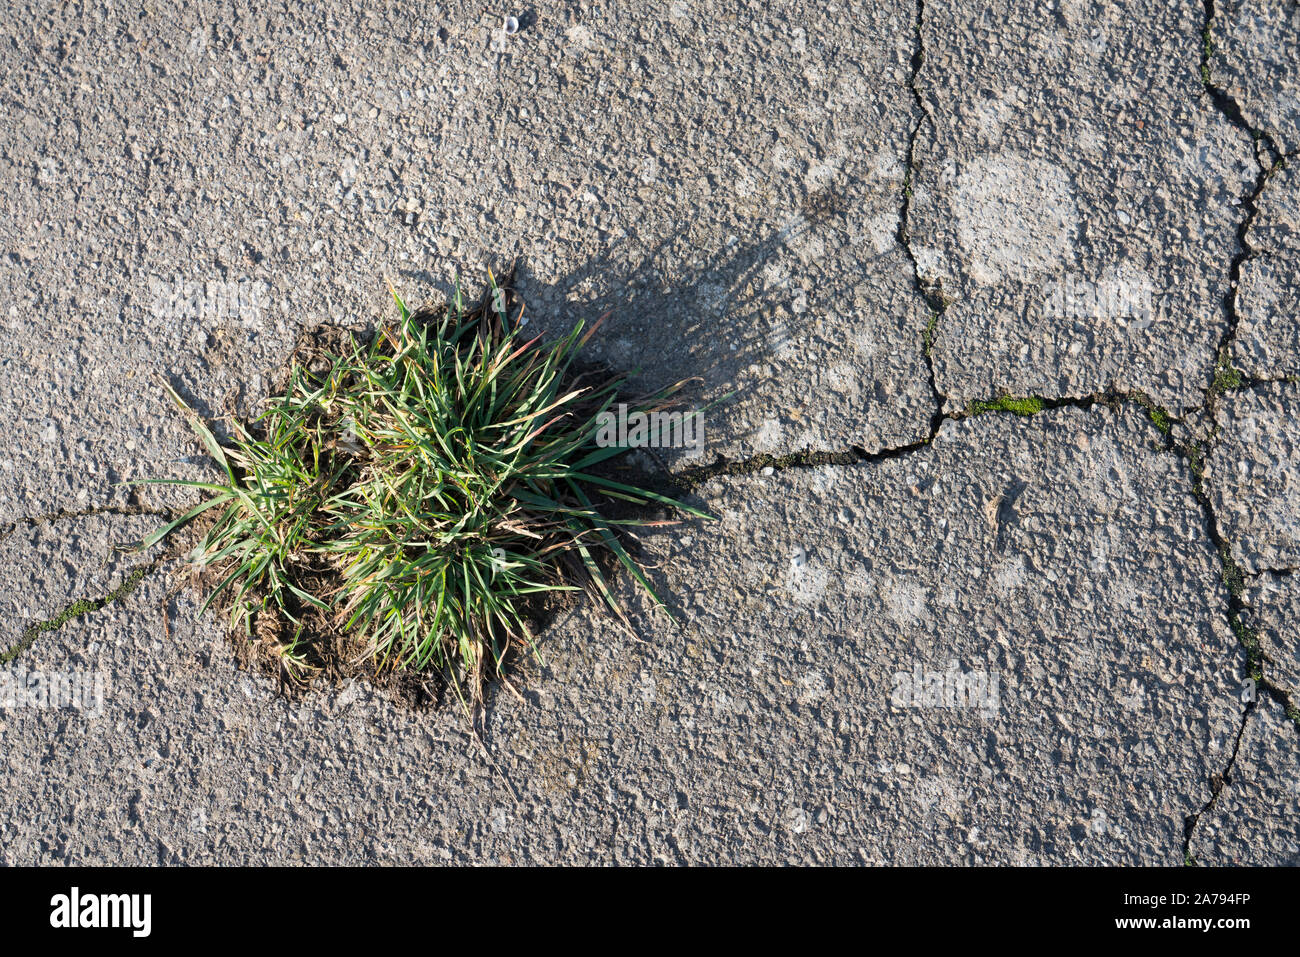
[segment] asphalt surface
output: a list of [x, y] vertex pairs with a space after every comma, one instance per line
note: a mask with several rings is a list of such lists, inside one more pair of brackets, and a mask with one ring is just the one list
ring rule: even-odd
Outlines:
[[[1300, 6], [1275, 0], [1094, 3], [564, 3], [530, 12], [457, 4], [382, 10], [332, 0], [328, 4], [26, 4], [0, 12], [0, 403], [7, 426], [0, 435], [0, 863], [1300, 863], [1300, 215]], [[174, 561], [121, 552], [187, 495], [120, 484], [148, 476], [201, 477], [211, 466], [160, 386], [167, 380], [208, 417], [254, 412], [301, 333], [323, 322], [367, 331], [390, 311], [385, 277], [415, 303], [512, 265], [533, 327], [551, 333], [612, 310], [592, 350], [651, 388], [689, 378], [688, 399], [709, 407], [703, 451], [663, 450], [645, 465], [677, 471], [720, 520], [655, 530], [640, 542], [672, 618], [620, 581], [633, 631], [586, 604], [559, 615], [512, 683], [491, 693], [479, 743], [456, 708], [415, 712], [359, 681], [285, 700], [268, 677], [239, 669], [226, 636]], [[78, 679], [82, 708], [5, 701], [4, 676]], [[1005, 395], [1042, 399], [1031, 407], [988, 407]]]

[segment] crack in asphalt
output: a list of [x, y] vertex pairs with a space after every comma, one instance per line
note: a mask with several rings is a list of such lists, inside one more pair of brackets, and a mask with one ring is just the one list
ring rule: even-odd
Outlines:
[[100, 515], [145, 516], [166, 518], [174, 515], [171, 510], [152, 508], [136, 505], [104, 505], [88, 507], [83, 509], [66, 509], [19, 518], [8, 524], [0, 534], [1, 541], [20, 526], [37, 527], [63, 521]]
[[1192, 481], [1192, 492], [1201, 510], [1207, 534], [1219, 557], [1221, 569], [1221, 578], [1228, 596], [1227, 613], [1229, 623], [1240, 644], [1247, 653], [1247, 677], [1255, 681], [1258, 687], [1281, 705], [1300, 731], [1300, 711], [1293, 705], [1290, 692], [1272, 683], [1264, 673], [1264, 661], [1256, 633], [1245, 621], [1246, 606], [1243, 597], [1246, 574], [1232, 557], [1230, 543], [1222, 531], [1219, 520], [1204, 484], [1205, 461], [1212, 449], [1213, 439], [1205, 450], [1193, 443], [1181, 442], [1165, 434], [1165, 450], [1187, 464]]
[[1250, 385], [1271, 381], [1247, 376], [1232, 366], [1232, 347], [1235, 343], [1240, 322], [1237, 299], [1242, 266], [1257, 255], [1250, 247], [1248, 236], [1259, 214], [1259, 201], [1269, 182], [1285, 163], [1279, 156], [1269, 166], [1261, 168], [1253, 188], [1241, 201], [1246, 212], [1237, 229], [1238, 250], [1231, 260], [1229, 271], [1229, 283], [1223, 298], [1222, 307], [1226, 322], [1217, 350], [1215, 372], [1205, 392], [1205, 407], [1212, 412], [1219, 390], [1214, 387], [1220, 371], [1230, 371], [1234, 376]]
[[911, 215], [912, 185], [916, 167], [916, 142], [922, 127], [927, 121], [934, 125], [919, 87], [919, 75], [924, 63], [924, 39], [923, 32], [925, 11], [924, 0], [917, 0], [915, 27], [915, 45], [910, 61], [908, 84], [919, 115], [909, 135], [907, 145], [906, 171], [900, 194], [900, 211], [896, 238], [911, 263], [913, 283], [917, 292], [927, 304], [930, 314], [923, 336], [922, 351], [927, 370], [929, 386], [936, 407], [931, 419], [930, 439], [936, 435], [941, 424], [947, 398], [938, 387], [932, 351], [939, 324], [947, 305], [940, 289], [928, 289], [921, 277], [919, 265], [911, 245]]
[[[97, 611], [129, 594], [147, 574], [160, 564], [155, 560], [132, 570], [123, 583], [105, 595], [97, 598], [74, 600], [53, 616], [28, 626], [14, 645], [0, 653], [0, 666], [8, 665], [29, 649], [40, 635], [57, 629], [71, 619]], [[19, 519], [6, 525], [0, 532], [0, 542], [4, 541], [20, 527], [34, 528], [62, 521], [99, 515], [173, 517], [175, 513], [171, 510], [156, 509], [135, 505], [105, 505], [73, 510], [62, 510]]]
[[[1204, 449], [1194, 442], [1175, 439], [1169, 427], [1195, 413], [1214, 415], [1218, 399], [1226, 391], [1217, 379], [1220, 370], [1230, 370], [1237, 380], [1233, 391], [1280, 381], [1294, 383], [1295, 378], [1258, 379], [1231, 368], [1231, 352], [1238, 330], [1237, 291], [1243, 264], [1256, 255], [1247, 238], [1259, 214], [1259, 202], [1271, 179], [1295, 153], [1280, 153], [1269, 134], [1251, 127], [1235, 98], [1212, 81], [1210, 30], [1216, 14], [1215, 0], [1204, 0], [1205, 20], [1201, 70], [1205, 91], [1225, 119], [1252, 138], [1259, 171], [1252, 187], [1240, 202], [1245, 213], [1236, 232], [1238, 247], [1229, 266], [1229, 285], [1223, 297], [1224, 330], [1217, 347], [1215, 371], [1202, 404], [1176, 418], [1143, 393], [1110, 391], [1077, 397], [1032, 397], [1038, 406], [1031, 413], [987, 406], [997, 403], [972, 403], [963, 411], [944, 413], [947, 399], [938, 386], [932, 349], [947, 303], [939, 287], [925, 284], [911, 242], [912, 186], [916, 171], [917, 142], [923, 125], [934, 122], [918, 84], [925, 57], [924, 40], [925, 2], [917, 0], [913, 49], [908, 84], [919, 114], [907, 140], [906, 171], [900, 192], [896, 238], [911, 263], [914, 288], [929, 308], [929, 317], [921, 345], [934, 406], [928, 435], [920, 440], [870, 452], [859, 446], [827, 451], [807, 450], [782, 456], [761, 455], [686, 469], [671, 478], [672, 485], [693, 492], [712, 478], [836, 465], [871, 464], [907, 456], [932, 444], [945, 421], [959, 421], [985, 414], [1031, 415], [1066, 407], [1089, 409], [1100, 403], [1115, 409], [1124, 402], [1142, 407], [1163, 438], [1163, 449], [1185, 463], [1210, 543], [1218, 553], [1227, 599], [1225, 614], [1247, 657], [1247, 676], [1282, 706], [1300, 733], [1300, 713], [1287, 692], [1268, 681], [1257, 636], [1244, 621], [1243, 573], [1234, 560], [1203, 482], [1205, 460], [1218, 438], [1209, 438]], [[30, 625], [16, 644], [0, 654], [0, 665], [7, 665], [30, 648], [40, 635], [57, 630], [69, 621], [97, 611], [128, 596], [160, 563], [156, 560], [134, 568], [119, 585], [101, 597], [72, 601], [52, 617]], [[1231, 752], [1221, 772], [1210, 778], [1211, 795], [1201, 807], [1184, 818], [1183, 855], [1187, 864], [1196, 864], [1190, 848], [1198, 824], [1230, 782], [1247, 725], [1256, 704], [1252, 700], [1244, 707]], [[131, 505], [67, 510], [17, 520], [0, 527], [0, 542], [7, 540], [21, 525], [32, 526], [102, 514], [170, 517], [174, 512]], [[1293, 575], [1295, 568], [1262, 570], [1277, 575]]]
[[29, 625], [24, 631], [18, 642], [0, 654], [0, 666], [8, 665], [31, 647], [40, 635], [57, 630], [69, 621], [100, 610], [106, 606], [119, 601], [131, 593], [146, 576], [159, 565], [157, 560], [133, 569], [119, 585], [103, 596], [89, 599], [82, 598], [69, 603], [55, 616]]
[[1199, 865], [1191, 851], [1191, 843], [1195, 828], [1201, 817], [1211, 809], [1224, 789], [1231, 780], [1231, 775], [1250, 716], [1255, 707], [1253, 700], [1244, 708], [1231, 753], [1223, 773], [1211, 777], [1211, 795], [1198, 811], [1186, 817], [1184, 823], [1183, 850], [1184, 865], [1195, 866]]
[[[1245, 622], [1244, 573], [1232, 557], [1229, 543], [1221, 528], [1219, 519], [1204, 485], [1205, 462], [1216, 440], [1210, 438], [1204, 450], [1193, 442], [1178, 442], [1171, 433], [1163, 431], [1166, 451], [1187, 465], [1192, 483], [1192, 493], [1201, 510], [1207, 536], [1218, 554], [1222, 582], [1228, 597], [1225, 612], [1231, 630], [1246, 654], [1246, 677], [1254, 682], [1256, 693], [1265, 693], [1281, 706], [1300, 735], [1300, 711], [1293, 703], [1289, 692], [1271, 682], [1264, 673], [1265, 658], [1261, 651], [1257, 633]], [[1231, 779], [1246, 723], [1256, 704], [1252, 699], [1245, 708], [1235, 745], [1221, 772], [1211, 778], [1212, 795], [1201, 808], [1185, 817], [1183, 849], [1185, 864], [1197, 864], [1189, 849], [1198, 821], [1214, 804], [1222, 790]]]
[[[1218, 554], [1221, 578], [1228, 599], [1224, 611], [1230, 628], [1247, 654], [1246, 676], [1255, 682], [1257, 691], [1267, 694], [1282, 707], [1300, 735], [1300, 711], [1288, 691], [1272, 683], [1264, 674], [1265, 659], [1260, 651], [1257, 634], [1244, 622], [1243, 573], [1232, 558], [1229, 545], [1221, 530], [1219, 520], [1204, 486], [1204, 464], [1215, 440], [1209, 439], [1204, 449], [1194, 441], [1180, 441], [1173, 436], [1172, 424], [1183, 424], [1191, 414], [1213, 410], [1204, 406], [1190, 409], [1184, 417], [1174, 416], [1141, 391], [1101, 393], [1077, 398], [1055, 398], [1035, 397], [1041, 408], [1028, 414], [1003, 408], [978, 408], [983, 404], [974, 402], [966, 412], [937, 415], [928, 439], [871, 453], [857, 447], [833, 452], [804, 452], [779, 458], [763, 455], [731, 463], [721, 462], [680, 473], [680, 477], [692, 492], [707, 480], [724, 475], [748, 475], [767, 467], [778, 470], [852, 464], [867, 464], [905, 456], [929, 446], [944, 421], [959, 421], [979, 415], [998, 414], [1026, 417], [1065, 407], [1088, 409], [1100, 404], [1113, 408], [1125, 403], [1140, 406], [1163, 439], [1163, 449], [1187, 467], [1193, 496], [1200, 508], [1209, 542]], [[1233, 749], [1222, 771], [1210, 778], [1211, 796], [1200, 809], [1184, 818], [1183, 860], [1194, 865], [1189, 847], [1198, 821], [1213, 805], [1232, 774], [1246, 723], [1254, 705], [1252, 701], [1245, 709]], [[1207, 398], [1207, 406], [1216, 398], [1220, 390], [1214, 389]], [[1273, 573], [1291, 574], [1294, 569], [1282, 569]], [[1240, 388], [1248, 389], [1262, 383], [1248, 383]]]
[[1295, 574], [1300, 568], [1294, 567], [1265, 567], [1260, 569], [1256, 574], [1270, 574], [1279, 577], [1286, 577]]
[[[1200, 64], [1200, 73], [1205, 90], [1222, 113], [1232, 124], [1250, 135], [1255, 145], [1256, 161], [1263, 170], [1275, 165], [1278, 158], [1283, 155], [1267, 132], [1253, 128], [1246, 119], [1240, 105], [1226, 89], [1214, 83], [1211, 68], [1211, 57], [1213, 50], [1211, 35], [1212, 25], [1216, 17], [1216, 0], [1203, 0], [1205, 15], [1203, 27], [1203, 43]], [[1262, 150], [1267, 150], [1267, 159], [1261, 155]]]
[[1289, 155], [1280, 151], [1268, 133], [1253, 127], [1245, 117], [1240, 105], [1226, 89], [1214, 83], [1211, 68], [1212, 43], [1211, 32], [1216, 13], [1215, 0], [1204, 0], [1205, 15], [1200, 70], [1205, 91], [1220, 113], [1231, 125], [1250, 136], [1254, 145], [1254, 156], [1259, 169], [1253, 188], [1240, 200], [1245, 213], [1238, 227], [1236, 238], [1239, 247], [1229, 266], [1229, 283], [1222, 302], [1225, 327], [1216, 352], [1215, 372], [1205, 392], [1205, 407], [1212, 413], [1217, 391], [1215, 386], [1220, 370], [1231, 370], [1239, 378], [1247, 378], [1232, 367], [1231, 349], [1236, 340], [1240, 319], [1237, 307], [1237, 295], [1242, 265], [1256, 255], [1248, 241], [1248, 235], [1259, 214], [1259, 201], [1269, 181], [1283, 166]]
[[680, 492], [694, 492], [712, 478], [748, 475], [770, 468], [775, 472], [833, 465], [869, 464], [901, 458], [925, 449], [936, 439], [943, 423], [963, 421], [985, 415], [1008, 415], [1023, 418], [1063, 408], [1090, 409], [1096, 405], [1116, 406], [1129, 402], [1137, 403], [1147, 410], [1156, 409], [1168, 416], [1171, 421], [1183, 421], [1166, 413], [1142, 392], [1113, 390], [1076, 397], [1024, 397], [1034, 406], [1033, 411], [1019, 411], [999, 405], [1008, 397], [973, 401], [966, 409], [948, 413], [940, 411], [933, 418], [929, 434], [921, 440], [871, 451], [856, 445], [836, 450], [805, 450], [778, 456], [765, 453], [730, 461], [720, 457], [711, 464], [684, 468], [667, 479], [667, 487]]
[[[1245, 211], [1237, 231], [1238, 248], [1229, 266], [1229, 285], [1222, 302], [1225, 326], [1216, 354], [1216, 365], [1201, 408], [1213, 418], [1219, 397], [1225, 390], [1218, 386], [1221, 371], [1235, 376], [1240, 387], [1253, 388], [1268, 381], [1249, 377], [1232, 367], [1232, 349], [1241, 322], [1236, 303], [1242, 266], [1256, 254], [1249, 244], [1249, 234], [1259, 214], [1259, 202], [1269, 182], [1291, 154], [1281, 153], [1267, 132], [1255, 129], [1246, 119], [1239, 103], [1222, 87], [1215, 84], [1211, 68], [1212, 44], [1211, 33], [1216, 14], [1215, 0], [1204, 0], [1205, 15], [1200, 69], [1204, 88], [1224, 119], [1251, 137], [1259, 170], [1254, 185], [1241, 204]], [[1292, 702], [1288, 692], [1267, 680], [1257, 634], [1245, 623], [1243, 598], [1244, 578], [1242, 570], [1237, 566], [1203, 483], [1205, 455], [1209, 453], [1174, 441], [1166, 435], [1167, 448], [1189, 464], [1192, 472], [1193, 492], [1203, 512], [1207, 533], [1219, 553], [1224, 584], [1228, 594], [1227, 616], [1235, 636], [1246, 651], [1248, 676], [1282, 707], [1300, 734], [1300, 711]], [[1200, 810], [1186, 818], [1184, 829], [1184, 861], [1195, 865], [1189, 848], [1199, 819], [1212, 807], [1224, 787], [1231, 779], [1242, 738], [1254, 704], [1252, 700], [1245, 709], [1235, 745], [1221, 773], [1212, 782], [1212, 796]], [[1213, 445], [1217, 435], [1206, 444]]]

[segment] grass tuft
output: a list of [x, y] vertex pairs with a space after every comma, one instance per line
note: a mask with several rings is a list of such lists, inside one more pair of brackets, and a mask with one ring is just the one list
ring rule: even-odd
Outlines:
[[342, 634], [359, 637], [378, 670], [439, 670], [477, 702], [484, 678], [498, 674], [512, 645], [533, 646], [528, 610], [539, 595], [579, 589], [560, 563], [574, 567], [620, 618], [627, 621], [596, 558], [610, 553], [661, 607], [662, 603], [617, 533], [620, 526], [657, 524], [644, 519], [607, 517], [613, 501], [709, 518], [689, 505], [610, 478], [602, 467], [627, 447], [597, 444], [598, 416], [617, 400], [646, 413], [663, 409], [682, 383], [633, 403], [622, 396], [623, 379], [575, 368], [575, 357], [601, 323], [584, 332], [582, 323], [556, 342], [523, 338], [519, 314], [510, 320], [506, 291], [489, 276], [487, 296], [469, 307], [459, 289], [444, 311], [412, 313], [394, 290], [398, 321], [316, 373], [295, 364], [285, 391], [249, 426], [234, 422], [231, 442], [225, 446], [172, 389], [167, 389], [224, 475], [224, 481], [145, 480], [198, 488], [205, 499], [142, 543], [145, 548], [200, 515], [216, 516], [193, 552], [193, 561], [216, 582], [203, 607], [224, 595], [235, 625], [252, 637], [258, 614], [289, 622], [275, 649], [287, 673], [304, 681], [313, 671], [308, 621], [326, 619]]

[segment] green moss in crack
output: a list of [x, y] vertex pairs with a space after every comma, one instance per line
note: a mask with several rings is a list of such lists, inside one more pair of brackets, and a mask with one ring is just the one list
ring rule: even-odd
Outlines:
[[924, 356], [931, 356], [939, 319], [939, 312], [931, 312], [925, 329], [923, 333]]
[[1158, 405], [1148, 397], [1140, 393], [1134, 393], [1131, 397], [1146, 413], [1149, 419], [1163, 436], [1167, 437], [1171, 436], [1173, 418], [1168, 411]]
[[966, 411], [967, 416], [975, 416], [992, 412], [1007, 412], [1021, 416], [1031, 416], [1044, 410], [1046, 406], [1043, 399], [1036, 397], [1018, 397], [1005, 395], [993, 401], [978, 400], [971, 402]]
[[1300, 708], [1292, 703], [1288, 703], [1285, 708], [1285, 712], [1287, 716], [1300, 732]]
[[1246, 384], [1245, 375], [1232, 365], [1230, 357], [1226, 350], [1220, 355], [1216, 365], [1212, 389], [1215, 394], [1221, 394], [1227, 391], [1241, 388]]
[[1152, 405], [1146, 409], [1149, 418], [1161, 434], [1167, 436], [1171, 433], [1172, 423], [1171, 418], [1167, 412], [1159, 407]]
[[1243, 594], [1245, 577], [1242, 570], [1232, 557], [1226, 545], [1220, 548], [1220, 555], [1222, 566], [1222, 579], [1225, 586], [1234, 600], [1239, 600]]
[[0, 654], [0, 665], [8, 665], [29, 648], [40, 635], [57, 630], [73, 619], [96, 611], [123, 598], [131, 592], [155, 565], [151, 564], [136, 568], [120, 585], [101, 598], [77, 600], [66, 606], [54, 617], [31, 625], [25, 630], [17, 643]]
[[1214, 54], [1214, 48], [1210, 25], [1208, 21], [1203, 30], [1203, 56], [1200, 69], [1202, 82], [1208, 89], [1212, 84], [1210, 66], [1210, 62]]
[[1199, 496], [1203, 494], [1205, 470], [1205, 451], [1199, 440], [1190, 440], [1174, 447], [1187, 459], [1193, 482], [1193, 493]]

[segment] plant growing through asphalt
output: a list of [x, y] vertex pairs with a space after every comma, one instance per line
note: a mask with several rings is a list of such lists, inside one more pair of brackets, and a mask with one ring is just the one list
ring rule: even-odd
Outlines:
[[[201, 515], [214, 516], [191, 557], [216, 582], [203, 608], [224, 594], [235, 626], [252, 636], [258, 614], [287, 620], [291, 637], [279, 643], [283, 668], [296, 680], [310, 671], [306, 618], [315, 614], [356, 639], [378, 669], [438, 669], [477, 702], [484, 678], [499, 673], [507, 652], [518, 641], [533, 647], [528, 608], [537, 596], [578, 588], [560, 564], [575, 566], [615, 613], [627, 621], [596, 558], [606, 549], [662, 607], [642, 568], [621, 541], [617, 526], [667, 524], [638, 517], [609, 517], [611, 499], [709, 518], [688, 504], [602, 474], [602, 465], [627, 449], [597, 446], [598, 416], [620, 398], [625, 380], [575, 366], [575, 358], [601, 323], [548, 343], [521, 336], [522, 307], [511, 321], [504, 291], [489, 274], [488, 294], [477, 306], [467, 306], [460, 288], [442, 313], [412, 313], [393, 290], [399, 318], [364, 347], [353, 343], [349, 354], [328, 357], [328, 369], [317, 374], [295, 363], [285, 389], [249, 427], [233, 420], [231, 441], [225, 446], [170, 386], [166, 388], [224, 474], [223, 481], [142, 480], [200, 489], [205, 499], [140, 543], [144, 549]], [[666, 407], [680, 383], [633, 404], [647, 413]]]

